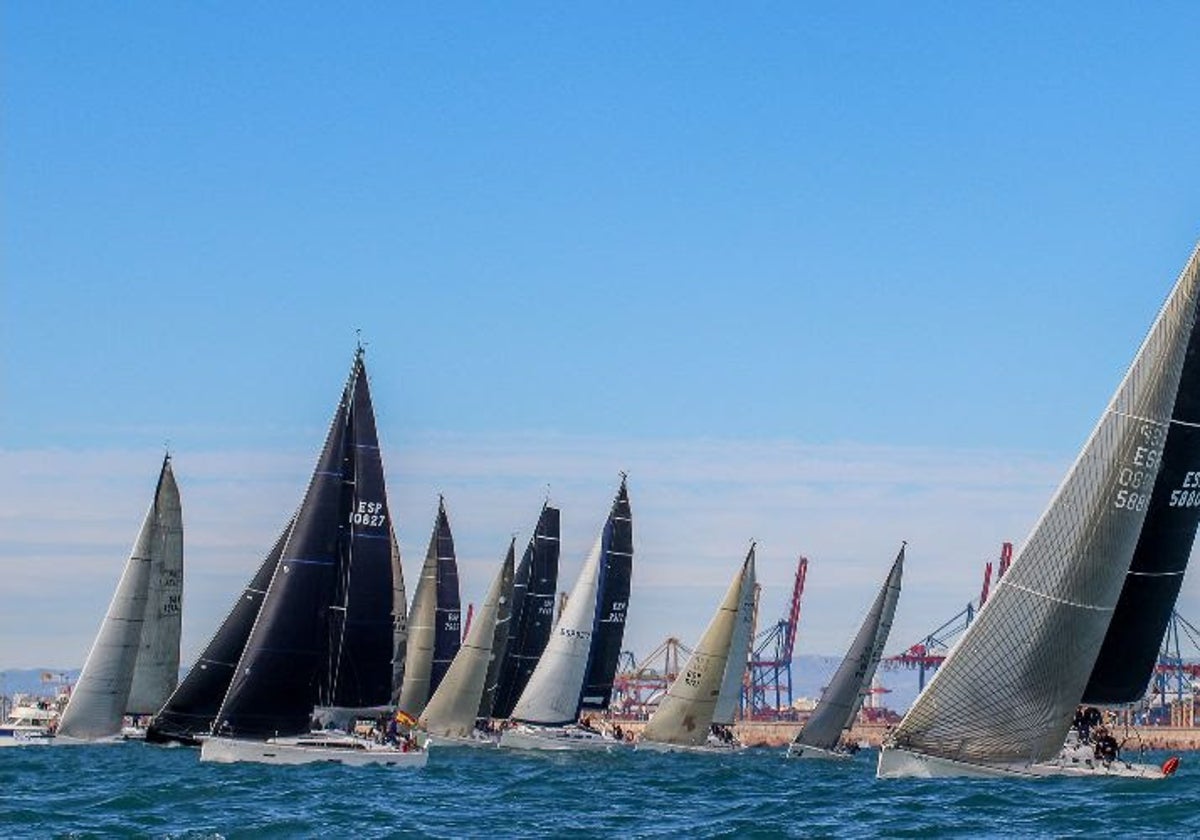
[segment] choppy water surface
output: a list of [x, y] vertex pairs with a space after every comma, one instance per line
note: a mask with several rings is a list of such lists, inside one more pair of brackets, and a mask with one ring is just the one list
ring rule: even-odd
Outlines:
[[892, 837], [1029, 836], [1200, 835], [1199, 754], [1188, 754], [1174, 779], [1157, 783], [1115, 780], [971, 781], [877, 781], [873, 774], [875, 753], [866, 751], [847, 764], [830, 765], [784, 760], [781, 750], [751, 750], [741, 756], [663, 755], [649, 753], [542, 755], [462, 749], [434, 751], [426, 769], [201, 765], [195, 750], [127, 744], [109, 746], [0, 749], [0, 833], [7, 837], [147, 836], [188, 838], [325, 836], [330, 837], [552, 837], [885, 836]]

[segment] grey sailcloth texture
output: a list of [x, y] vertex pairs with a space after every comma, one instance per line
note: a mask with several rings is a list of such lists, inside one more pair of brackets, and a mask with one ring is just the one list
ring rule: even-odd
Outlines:
[[61, 720], [58, 732], [60, 736], [88, 740], [110, 737], [120, 732], [130, 693], [134, 668], [141, 648], [141, 637], [152, 570], [156, 557], [163, 553], [165, 532], [181, 527], [179, 491], [168, 468], [169, 460], [164, 460], [153, 502], [149, 508], [108, 609]]
[[516, 584], [515, 537], [511, 541], [504, 562], [511, 571], [508, 581], [498, 604], [495, 618], [483, 688], [475, 718], [486, 719], [491, 717], [501, 672], [509, 642], [516, 599], [515, 594]]
[[412, 605], [407, 618], [407, 641], [403, 672], [403, 679], [398, 700], [398, 708], [418, 717], [423, 711], [430, 695], [430, 680], [436, 635], [437, 581], [438, 564], [437, 549], [437, 527], [435, 523], [434, 531], [415, 591]]
[[683, 669], [673, 682], [647, 723], [642, 735], [643, 740], [682, 745], [697, 746], [704, 744], [709, 733], [728, 661], [746, 578], [754, 576], [754, 554], [752, 549], [731, 582], [722, 601]]
[[554, 628], [544, 651], [513, 711], [512, 718], [519, 721], [544, 725], [562, 725], [572, 723], [577, 719], [582, 691], [590, 655], [596, 606], [602, 545], [602, 537], [597, 539], [568, 598], [567, 605]]
[[992, 596], [894, 732], [895, 746], [939, 757], [982, 763], [1042, 761], [1058, 753], [1098, 654], [1128, 570], [1156, 477], [1197, 307], [1197, 251], [1193, 253], [1122, 382], [1068, 474]]
[[497, 627], [502, 618], [506, 624], [511, 603], [514, 565], [514, 553], [511, 545], [466, 636], [439, 685], [426, 705], [419, 722], [429, 734], [457, 737], [469, 737], [474, 729], [484, 689]]
[[739, 597], [738, 610], [723, 679], [712, 722], [721, 725], [732, 725], [740, 703], [753, 640], [754, 608], [756, 581], [754, 553], [755, 549], [752, 544], [748, 558], [749, 569], [742, 579], [742, 591]]
[[897, 603], [900, 596], [905, 549], [903, 544], [885, 580], [845, 656], [823, 693], [816, 708], [795, 738], [796, 744], [831, 750], [837, 746], [844, 730], [851, 726], [861, 706], [888, 640]]
[[168, 454], [164, 459], [160, 481], [159, 529], [156, 543], [152, 550], [152, 558], [140, 647], [134, 670], [126, 712], [138, 715], [154, 714], [163, 706], [176, 687], [179, 679], [183, 584], [183, 530], [180, 498]]
[[393, 588], [393, 648], [392, 671], [392, 689], [393, 705], [397, 702], [403, 682], [408, 635], [408, 607], [400, 551], [394, 528], [389, 521]]

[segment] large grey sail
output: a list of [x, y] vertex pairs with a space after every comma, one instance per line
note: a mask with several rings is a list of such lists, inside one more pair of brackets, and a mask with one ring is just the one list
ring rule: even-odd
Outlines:
[[439, 569], [438, 536], [442, 508], [439, 504], [439, 512], [430, 541], [407, 621], [407, 641], [402, 682], [397, 706], [417, 718], [423, 711], [431, 692], [431, 680], [437, 632], [438, 574]]
[[905, 550], [902, 546], [881, 589], [877, 595], [848, 651], [822, 695], [816, 708], [794, 740], [796, 744], [831, 750], [837, 746], [844, 731], [852, 725], [868, 691], [889, 636], [892, 622], [900, 592]]
[[733, 578], [721, 603], [684, 667], [672, 683], [647, 723], [642, 735], [643, 740], [679, 745], [696, 746], [704, 744], [709, 733], [726, 669], [746, 576], [752, 574], [753, 550]]
[[982, 610], [895, 731], [893, 740], [896, 747], [939, 757], [981, 763], [1044, 761], [1059, 752], [1108, 628], [1137, 542], [1159, 465], [1187, 347], [1195, 323], [1198, 286], [1196, 251], [1189, 261], [1117, 391], [1039, 522]]
[[114, 736], [120, 732], [131, 689], [133, 672], [141, 646], [141, 636], [154, 557], [162, 551], [162, 518], [168, 510], [177, 511], [179, 506], [178, 492], [173, 480], [163, 481], [167, 471], [165, 461], [153, 499], [106, 614], [60, 722], [59, 735], [72, 738], [92, 740]]
[[755, 548], [752, 544], [746, 563], [746, 568], [742, 576], [742, 589], [739, 596], [738, 609], [723, 679], [713, 716], [713, 723], [728, 726], [733, 724], [741, 699], [753, 641], [755, 594], [756, 587]]
[[408, 635], [408, 607], [400, 551], [393, 526], [390, 532], [393, 591], [393, 641], [392, 682], [393, 702], [397, 702], [403, 682]]
[[457, 737], [469, 737], [474, 728], [485, 687], [485, 681], [492, 655], [496, 627], [503, 609], [506, 613], [511, 600], [514, 559], [511, 545], [502, 565], [491, 585], [478, 614], [474, 619], [466, 637], [420, 717], [421, 724], [430, 734]]
[[151, 567], [140, 647], [135, 666], [126, 711], [136, 715], [154, 714], [162, 707], [178, 684], [181, 634], [183, 576], [183, 529], [180, 499], [168, 454], [164, 459], [160, 480], [158, 537], [151, 548]]

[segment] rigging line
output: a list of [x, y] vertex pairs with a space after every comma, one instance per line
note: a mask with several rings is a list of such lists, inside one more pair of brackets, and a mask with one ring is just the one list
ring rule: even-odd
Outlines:
[[1184, 571], [1151, 572], [1133, 571], [1132, 570], [1127, 573], [1131, 576], [1152, 577], [1175, 577], [1183, 575]]
[[1112, 612], [1115, 607], [1110, 607], [1090, 605], [1059, 598], [1015, 583], [1007, 580], [1002, 580], [1000, 586], [1009, 586], [1016, 589], [1041, 598], [1065, 605], [1090, 610]]
[[1170, 419], [1163, 421], [1112, 409], [1107, 412], [1115, 415], [1159, 426], [1168, 426], [1171, 422], [1175, 422]]

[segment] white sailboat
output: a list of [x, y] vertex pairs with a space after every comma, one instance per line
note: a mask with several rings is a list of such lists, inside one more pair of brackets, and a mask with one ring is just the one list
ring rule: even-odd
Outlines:
[[[180, 634], [179, 615], [182, 580], [182, 517], [179, 493], [168, 454], [163, 461], [155, 494], [107, 612], [57, 728], [56, 744], [114, 741], [121, 737], [123, 718], [133, 699], [143, 711], [158, 696], [160, 706], [177, 681]], [[166, 671], [173, 659], [175, 666], [174, 674]]]
[[730, 737], [720, 737], [727, 732], [722, 721], [714, 727], [721, 699], [727, 699], [720, 713], [732, 722], [732, 711], [727, 698], [740, 694], [746, 663], [746, 652], [753, 615], [755, 580], [755, 549], [753, 543], [747, 556], [735, 575], [722, 601], [685, 666], [670, 686], [642, 732], [636, 749], [660, 752], [711, 752], [728, 753], [742, 746]]
[[852, 726], [870, 686], [888, 639], [901, 588], [905, 548], [903, 543], [886, 579], [867, 614], [846, 655], [823, 693], [817, 706], [788, 749], [787, 756], [793, 758], [827, 760], [846, 760], [852, 757], [855, 750], [842, 744], [843, 735]]
[[1164, 444], [1172, 427], [1187, 421], [1177, 415], [1185, 357], [1194, 351], [1200, 282], [1200, 251], [1194, 251], [1106, 410], [1026, 542], [990, 598], [881, 750], [877, 771], [880, 778], [956, 776], [1112, 776], [1163, 778], [1178, 763], [1158, 767], [1082, 756], [1062, 747], [1108, 630], [1145, 523], [1151, 492], [1162, 467]]
[[476, 746], [495, 747], [498, 740], [480, 731], [476, 726], [489, 667], [495, 655], [494, 650], [497, 643], [497, 627], [506, 632], [512, 597], [514, 566], [514, 545], [510, 543], [506, 556], [462, 644], [441, 682], [419, 718], [420, 727], [427, 733], [429, 746]]
[[625, 621], [633, 554], [631, 513], [624, 477], [602, 533], [591, 551], [543, 653], [513, 711], [512, 718], [516, 725], [504, 730], [499, 744], [503, 747], [532, 750], [611, 750], [626, 743], [579, 722], [581, 708], [607, 708]]

